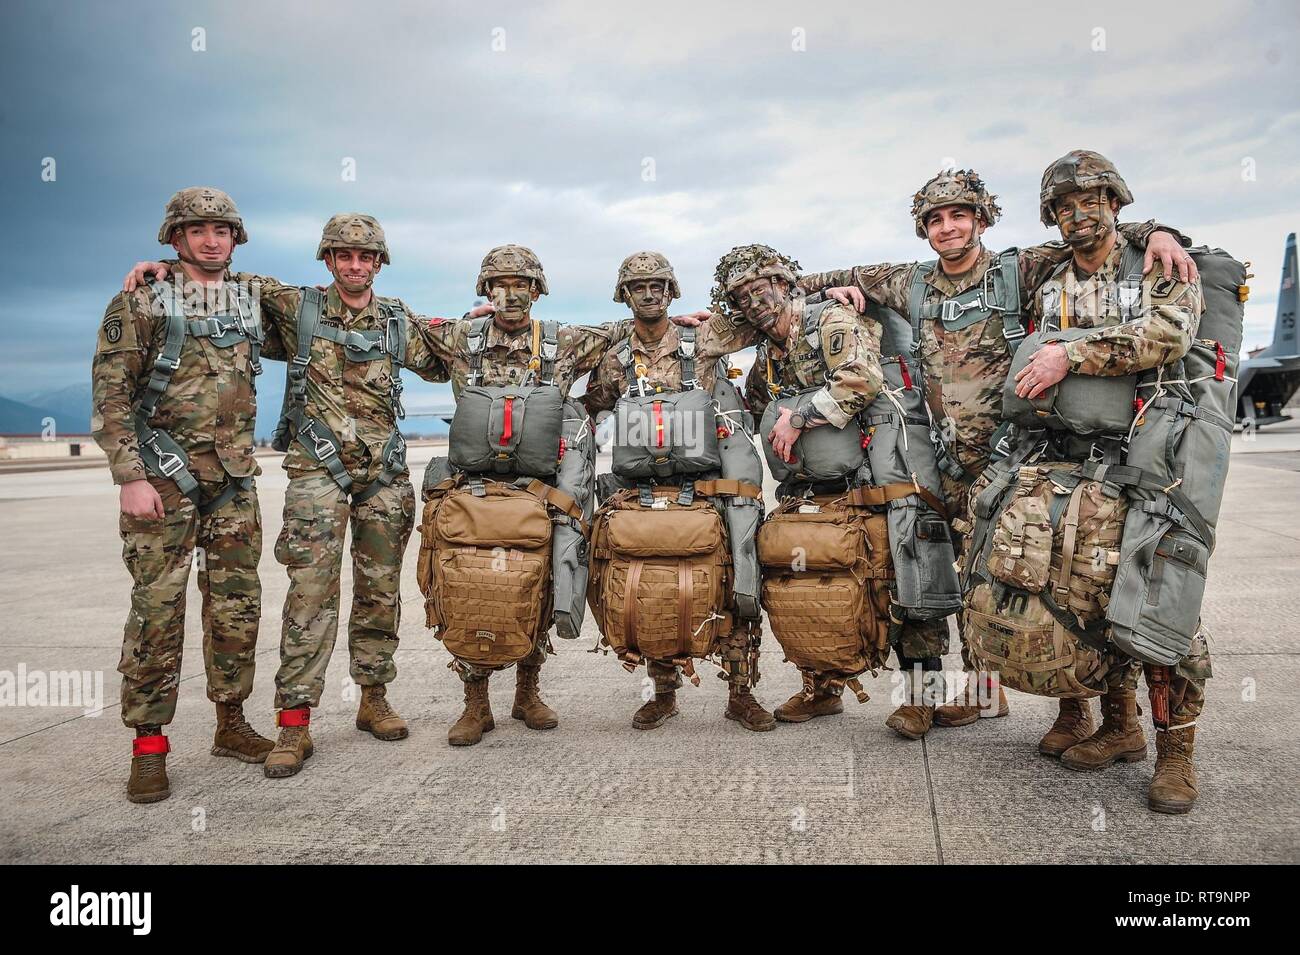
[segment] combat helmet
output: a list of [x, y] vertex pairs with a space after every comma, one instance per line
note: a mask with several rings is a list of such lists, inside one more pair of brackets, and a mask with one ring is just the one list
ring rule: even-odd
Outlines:
[[523, 277], [536, 281], [541, 294], [548, 294], [548, 288], [541, 262], [531, 249], [516, 244], [509, 244], [493, 248], [483, 257], [476, 287], [476, 295], [486, 296], [488, 283], [491, 279], [505, 277]]
[[382, 264], [391, 263], [383, 229], [374, 217], [358, 213], [343, 213], [332, 216], [325, 225], [315, 258], [323, 262], [325, 250], [339, 248], [352, 248], [372, 251], [377, 253]]
[[211, 187], [187, 187], [176, 192], [167, 203], [164, 219], [158, 233], [158, 243], [168, 244], [176, 227], [196, 222], [211, 221], [223, 222], [231, 226], [236, 244], [246, 243], [248, 238], [241, 216], [232, 198], [224, 191]]
[[780, 277], [795, 287], [799, 277], [800, 266], [796, 261], [763, 244], [751, 244], [734, 248], [722, 257], [715, 271], [715, 285], [711, 293], [711, 301], [715, 309], [726, 316], [734, 312], [729, 299], [730, 292], [753, 279], [763, 277]]
[[970, 206], [990, 227], [1001, 217], [1001, 210], [996, 201], [997, 197], [989, 192], [977, 173], [973, 170], [965, 169], [960, 170], [944, 169], [926, 182], [913, 198], [912, 211], [917, 237], [927, 238], [926, 219], [930, 212], [938, 208], [951, 205]]
[[1099, 153], [1089, 150], [1073, 150], [1048, 166], [1043, 175], [1040, 190], [1040, 216], [1043, 224], [1050, 227], [1056, 225], [1056, 219], [1052, 211], [1052, 204], [1058, 198], [1071, 192], [1090, 190], [1103, 187], [1109, 189], [1123, 207], [1135, 201], [1131, 192], [1113, 164]]
[[671, 265], [665, 256], [660, 253], [652, 251], [640, 251], [632, 254], [625, 258], [619, 268], [614, 294], [613, 302], [626, 302], [624, 284], [634, 281], [666, 280], [669, 301], [681, 297], [680, 288]]

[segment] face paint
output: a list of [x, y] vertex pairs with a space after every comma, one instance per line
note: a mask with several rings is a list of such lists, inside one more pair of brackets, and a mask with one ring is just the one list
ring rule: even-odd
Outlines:
[[667, 318], [668, 301], [666, 283], [659, 281], [644, 282], [630, 283], [624, 286], [626, 299], [630, 304], [635, 318], [643, 322], [653, 324]]
[[731, 292], [732, 300], [748, 322], [766, 332], [771, 331], [784, 316], [788, 314], [791, 302], [788, 286], [769, 277], [756, 279]]
[[495, 320], [500, 327], [509, 330], [517, 329], [529, 320], [532, 303], [532, 283], [526, 280], [493, 282], [489, 288], [489, 294], [496, 309]]
[[1084, 252], [1090, 251], [1105, 241], [1107, 237], [1115, 231], [1116, 220], [1105, 190], [1100, 189], [1095, 192], [1070, 194], [1058, 200], [1054, 210], [1062, 237], [1071, 247]]

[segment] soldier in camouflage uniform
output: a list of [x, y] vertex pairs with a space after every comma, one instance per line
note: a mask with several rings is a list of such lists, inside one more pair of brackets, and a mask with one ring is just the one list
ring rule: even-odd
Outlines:
[[134, 583], [119, 667], [123, 723], [137, 732], [126, 798], [133, 802], [156, 802], [170, 795], [165, 763], [169, 746], [162, 730], [174, 717], [183, 646], [186, 591], [191, 564], [198, 562], [208, 698], [216, 704], [217, 727], [212, 754], [261, 763], [273, 746], [245, 721], [241, 704], [251, 692], [260, 610], [261, 519], [253, 478], [260, 470], [254, 458], [255, 377], [262, 337], [252, 299], [234, 283], [228, 269], [233, 247], [248, 240], [241, 218], [230, 196], [213, 188], [194, 187], [181, 190], [169, 200], [158, 239], [179, 251], [182, 266], [174, 282], [115, 295], [101, 322], [93, 367], [93, 434], [108, 459], [114, 483], [120, 485], [122, 555]]
[[[927, 241], [940, 258], [932, 262], [870, 265], [805, 275], [800, 283], [807, 292], [826, 290], [829, 296], [863, 309], [866, 298], [898, 312], [921, 331], [914, 350], [923, 365], [927, 398], [940, 429], [947, 458], [941, 475], [945, 499], [955, 529], [963, 538], [970, 531], [967, 490], [989, 462], [994, 434], [1001, 421], [1001, 393], [1019, 334], [1004, 325], [1003, 314], [1019, 317], [1051, 270], [1070, 254], [1067, 245], [1058, 242], [995, 254], [983, 247], [981, 236], [1001, 215], [996, 200], [974, 170], [941, 171], [914, 194], [912, 211], [917, 235]], [[905, 703], [890, 717], [889, 725], [910, 739], [926, 733], [933, 724], [952, 727], [973, 724], [981, 716], [1006, 716], [1010, 709], [1001, 686], [993, 703], [991, 676], [985, 675], [982, 688], [990, 692], [982, 707], [972, 680], [953, 702], [937, 708], [924, 703]], [[1093, 731], [1093, 721], [1085, 701], [1061, 700], [1059, 719], [1039, 745], [1044, 754], [1057, 755]], [[1173, 262], [1194, 277], [1196, 267], [1167, 228], [1151, 223], [1118, 226], [1135, 243], [1147, 242], [1147, 266], [1157, 255], [1169, 272]], [[948, 639], [946, 627], [932, 632], [933, 643], [910, 649], [926, 668], [938, 669]], [[1014, 296], [1014, 301], [995, 303], [1003, 308], [986, 307], [975, 297], [985, 289]], [[972, 667], [963, 635], [961, 652], [965, 669]], [[942, 316], [946, 302], [951, 318]]]
[[[398, 361], [429, 381], [447, 381], [447, 368], [426, 345], [422, 332], [427, 323], [398, 300], [375, 295], [371, 285], [390, 256], [382, 226], [370, 215], [346, 213], [333, 216], [325, 226], [315, 257], [326, 264], [334, 279], [325, 293], [315, 334], [300, 342], [299, 314], [312, 290], [287, 285], [267, 276], [241, 275], [258, 291], [265, 320], [297, 364], [306, 361], [301, 419], [288, 427], [290, 443], [283, 464], [289, 475], [282, 528], [274, 553], [290, 575], [283, 615], [280, 667], [276, 677], [279, 738], [263, 769], [269, 778], [294, 776], [315, 750], [309, 730], [311, 708], [318, 706], [338, 629], [343, 546], [349, 523], [352, 531], [353, 598], [348, 627], [351, 678], [362, 688], [355, 725], [381, 741], [406, 739], [409, 727], [386, 699], [386, 685], [396, 677], [394, 654], [399, 640], [401, 560], [414, 525], [415, 497], [396, 420], [402, 415]], [[380, 341], [378, 360], [350, 360], [367, 333]], [[396, 356], [395, 336], [405, 338], [405, 354]], [[295, 375], [291, 372], [286, 398], [293, 393]], [[405, 332], [390, 327], [393, 322], [405, 323]]]
[[[720, 261], [715, 276], [714, 305], [724, 317], [737, 315], [764, 332], [746, 386], [746, 399], [753, 413], [760, 418], [777, 390], [822, 387], [796, 411], [783, 410], [768, 439], [776, 453], [786, 460], [792, 460], [791, 448], [804, 430], [823, 426], [843, 428], [868, 407], [881, 390], [884, 379], [879, 360], [882, 330], [877, 322], [838, 302], [824, 309], [819, 326], [821, 349], [814, 348], [803, 333], [804, 295], [799, 282], [798, 263], [762, 244], [735, 248]], [[843, 674], [804, 670], [802, 689], [774, 711], [775, 719], [785, 722], [803, 722], [818, 717], [842, 713]], [[930, 632], [946, 627], [945, 621], [907, 622], [902, 627], [900, 655], [915, 643], [934, 640]]]
[[[532, 305], [549, 290], [539, 258], [527, 247], [512, 244], [493, 248], [483, 258], [475, 293], [490, 298], [494, 319], [487, 325], [481, 358], [481, 377], [478, 383], [489, 387], [517, 385], [536, 373], [537, 361], [533, 347]], [[595, 368], [609, 347], [627, 338], [631, 322], [623, 321], [593, 327], [577, 325], [558, 328], [558, 348], [553, 381], [566, 399], [574, 381]], [[463, 713], [449, 730], [450, 745], [474, 745], [495, 726], [487, 693], [491, 670], [455, 658], [450, 665], [464, 681], [465, 703]], [[547, 635], [542, 637], [530, 655], [517, 664], [515, 697], [511, 715], [531, 729], [544, 730], [558, 726], [558, 715], [539, 698], [540, 668], [553, 648]], [[448, 365], [454, 393], [458, 396], [473, 374], [469, 346], [471, 320], [434, 320], [421, 330], [427, 348]]]
[[[627, 304], [635, 316], [630, 343], [638, 377], [643, 377], [654, 391], [677, 392], [683, 388], [678, 334], [667, 319], [670, 302], [681, 294], [669, 260], [659, 253], [646, 251], [631, 254], [620, 265], [613, 300]], [[729, 688], [727, 716], [749, 729], [762, 731], [774, 728], [774, 718], [751, 694], [758, 673], [751, 663], [757, 652], [746, 626], [739, 621], [719, 647]], [[698, 387], [709, 393], [715, 386], [719, 358], [752, 346], [762, 335], [755, 326], [718, 313], [696, 332], [695, 353]], [[655, 695], [635, 712], [632, 723], [639, 729], [655, 729], [678, 712], [674, 694], [682, 684], [678, 666], [669, 661], [646, 659], [647, 671], [654, 683]], [[626, 387], [626, 373], [617, 350], [610, 349], [592, 375], [582, 400], [592, 418], [602, 411], [612, 410]]]
[[[1064, 344], [1048, 344], [1039, 349], [1018, 376], [1017, 395], [1034, 398], [1070, 373], [1104, 376], [1132, 375], [1176, 362], [1187, 353], [1196, 334], [1203, 306], [1200, 280], [1182, 281], [1160, 268], [1144, 279], [1139, 305], [1128, 313], [1117, 290], [1123, 278], [1121, 265], [1128, 239], [1114, 228], [1117, 211], [1134, 198], [1112, 163], [1095, 151], [1075, 150], [1050, 165], [1044, 173], [1040, 194], [1041, 221], [1047, 226], [1057, 225], [1072, 254], [1033, 298], [1031, 314], [1041, 327], [1046, 319], [1058, 327], [1097, 328], [1096, 332]], [[1212, 675], [1207, 636], [1200, 627], [1188, 654], [1169, 674], [1169, 727], [1157, 727], [1157, 763], [1148, 796], [1150, 809], [1168, 813], [1187, 813], [1193, 808], [1198, 793], [1192, 760], [1195, 725], [1204, 705], [1205, 680]], [[1071, 769], [1088, 771], [1146, 758], [1146, 742], [1137, 719], [1136, 684], [1141, 669], [1154, 696], [1167, 668], [1138, 663], [1113, 652], [1119, 658], [1109, 670], [1102, 705], [1103, 722], [1096, 732], [1062, 752], [1060, 761]]]

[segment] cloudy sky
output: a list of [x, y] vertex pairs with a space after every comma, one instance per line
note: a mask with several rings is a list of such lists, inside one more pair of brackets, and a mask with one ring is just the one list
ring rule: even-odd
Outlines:
[[[1284, 237], [1300, 225], [1300, 13], [1295, 2], [1087, 3], [658, 2], [268, 3], [20, 2], [6, 4], [0, 239], [7, 291], [0, 299], [0, 395], [86, 381], [97, 323], [126, 266], [158, 253], [155, 236], [166, 197], [187, 184], [214, 184], [234, 194], [252, 237], [237, 253], [236, 266], [304, 284], [326, 275], [313, 256], [321, 224], [337, 210], [372, 212], [386, 226], [394, 261], [379, 286], [426, 314], [458, 315], [468, 306], [482, 252], [505, 241], [531, 245], [544, 261], [552, 292], [537, 314], [590, 323], [624, 314], [610, 299], [617, 264], [631, 250], [658, 248], [674, 261], [689, 309], [705, 304], [716, 258], [735, 244], [761, 240], [790, 253], [808, 269], [928, 257], [907, 216], [912, 192], [945, 161], [976, 168], [1000, 197], [1006, 217], [986, 238], [991, 247], [1031, 244], [1051, 236], [1037, 221], [1037, 184], [1044, 165], [1073, 147], [1097, 148], [1116, 162], [1138, 199], [1123, 218], [1158, 217], [1255, 265], [1245, 344], [1265, 344], [1271, 335]], [[413, 385], [412, 404], [444, 401], [446, 390]], [[55, 181], [41, 181], [46, 156], [55, 160]], [[347, 159], [355, 161], [355, 182], [342, 176]]]

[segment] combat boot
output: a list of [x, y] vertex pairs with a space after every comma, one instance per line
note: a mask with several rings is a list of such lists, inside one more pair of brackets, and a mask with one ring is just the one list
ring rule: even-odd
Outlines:
[[394, 741], [408, 738], [408, 724], [395, 712], [386, 698], [386, 686], [382, 684], [362, 686], [362, 695], [355, 723], [357, 729], [371, 733], [377, 740]]
[[773, 730], [777, 724], [772, 714], [764, 709], [751, 692], [749, 687], [742, 684], [729, 683], [729, 698], [725, 713], [725, 718], [739, 722], [746, 729], [761, 732]]
[[1162, 731], [1157, 729], [1156, 738], [1157, 760], [1153, 778], [1148, 791], [1148, 805], [1151, 810], [1162, 813], [1179, 814], [1190, 812], [1194, 805], [1198, 794], [1196, 776], [1193, 759], [1195, 724], [1181, 728]]
[[233, 757], [247, 763], [263, 763], [275, 744], [256, 732], [246, 720], [240, 703], [227, 703], [217, 702], [216, 706], [217, 724], [211, 754], [220, 757]]
[[264, 775], [270, 778], [284, 778], [297, 774], [302, 768], [305, 761], [314, 754], [314, 746], [309, 733], [310, 707], [304, 706], [281, 710], [277, 715], [277, 725], [281, 728], [275, 746], [264, 761]]
[[133, 752], [130, 774], [127, 786], [127, 799], [134, 803], [150, 803], [164, 800], [170, 796], [170, 785], [166, 770], [166, 755], [170, 749], [168, 738], [158, 729], [151, 727], [137, 728], [137, 735], [133, 743]]
[[515, 696], [511, 714], [513, 718], [523, 720], [528, 728], [538, 730], [546, 730], [558, 727], [558, 717], [555, 711], [544, 703], [539, 696], [539, 684], [540, 666], [527, 665], [520, 663], [517, 667]]
[[676, 690], [668, 690], [660, 692], [656, 692], [654, 697], [642, 705], [634, 714], [632, 720], [633, 726], [640, 730], [650, 730], [660, 726], [679, 712], [676, 702]]
[[819, 689], [814, 678], [805, 674], [803, 688], [785, 703], [777, 707], [773, 713], [775, 719], [783, 722], [796, 723], [804, 722], [818, 717], [843, 713], [842, 690], [834, 691], [824, 686]]
[[936, 708], [934, 706], [918, 704], [905, 704], [898, 707], [885, 721], [885, 725], [907, 739], [918, 740], [924, 737], [934, 724]]
[[1100, 728], [1088, 738], [1070, 747], [1060, 757], [1062, 764], [1075, 771], [1093, 771], [1108, 767], [1116, 761], [1135, 762], [1147, 758], [1146, 743], [1137, 715], [1136, 693], [1134, 689], [1109, 690], [1101, 699], [1102, 721]]
[[1070, 699], [1064, 698], [1059, 700], [1059, 713], [1053, 725], [1040, 741], [1038, 748], [1040, 754], [1053, 757], [1059, 757], [1068, 749], [1091, 736], [1096, 729], [1090, 705], [1086, 699]]
[[450, 729], [448, 735], [449, 744], [455, 746], [467, 746], [479, 743], [484, 733], [493, 730], [495, 726], [488, 695], [489, 681], [486, 677], [464, 680], [464, 710], [459, 718]]
[[[976, 677], [973, 673], [968, 676], [967, 686], [952, 702], [939, 706], [935, 709], [933, 721], [935, 725], [952, 728], [972, 724], [981, 718], [1002, 717], [1009, 715], [1009, 705], [1002, 686], [998, 686], [996, 709], [991, 705], [980, 707], [975, 682]], [[989, 681], [986, 685], [991, 687], [991, 679], [984, 677]]]

